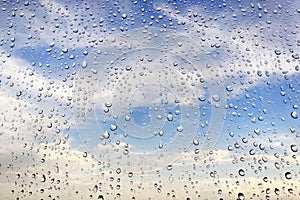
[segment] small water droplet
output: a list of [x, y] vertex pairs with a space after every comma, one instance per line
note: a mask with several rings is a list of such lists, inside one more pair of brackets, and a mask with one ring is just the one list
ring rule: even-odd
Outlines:
[[121, 173], [121, 169], [119, 168], [117, 168], [116, 173], [119, 174]]
[[233, 91], [233, 87], [232, 86], [228, 86], [227, 85], [226, 90], [229, 92]]
[[296, 53], [291, 56], [295, 59], [299, 59], [299, 55], [300, 54]]
[[86, 68], [87, 66], [87, 61], [85, 59], [82, 63], [82, 68]]
[[129, 65], [127, 66], [126, 67], [126, 71], [129, 71], [133, 68], [131, 67], [133, 66]]
[[193, 144], [197, 146], [198, 144], [199, 146], [199, 141], [196, 139], [194, 139], [193, 142]]
[[123, 153], [124, 155], [128, 155], [129, 154], [129, 150], [128, 149], [124, 149]]
[[130, 121], [131, 119], [132, 118], [128, 115], [126, 115], [125, 118], [126, 121]]
[[133, 172], [129, 172], [128, 175], [129, 178], [133, 177]]
[[87, 156], [87, 152], [84, 152], [83, 155], [84, 158], [88, 157]]
[[213, 95], [212, 97], [215, 102], [221, 101], [220, 100], [220, 99], [219, 95]]
[[177, 127], [177, 131], [180, 132], [184, 131], [183, 130], [183, 126], [181, 125]]
[[274, 51], [276, 55], [280, 55], [281, 53], [282, 52], [278, 49], [274, 50]]
[[41, 178], [41, 182], [46, 182], [46, 176], [43, 174]]
[[201, 101], [205, 101], [206, 99], [207, 98], [203, 95], [202, 95], [197, 98]]

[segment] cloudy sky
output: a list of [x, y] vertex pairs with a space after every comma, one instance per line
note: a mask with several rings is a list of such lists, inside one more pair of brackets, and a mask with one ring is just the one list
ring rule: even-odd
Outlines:
[[300, 36], [299, 32], [300, 2], [296, 0], [258, 1], [146, 1], [47, 1], [2, 1], [0, 15], [3, 23], [0, 23], [0, 135], [1, 139], [0, 158], [0, 197], [4, 199], [88, 199], [197, 199], [275, 199], [299, 199], [300, 177], [299, 169], [300, 127], [299, 112], [300, 79], [299, 70]]

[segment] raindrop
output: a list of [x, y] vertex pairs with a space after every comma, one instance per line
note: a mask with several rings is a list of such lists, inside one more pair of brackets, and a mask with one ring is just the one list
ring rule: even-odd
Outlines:
[[296, 53], [291, 56], [295, 59], [299, 59], [299, 55], [300, 54]]
[[82, 63], [82, 68], [86, 68], [87, 66], [87, 61], [85, 59]]
[[46, 176], [43, 174], [40, 181], [42, 182], [46, 182]]
[[238, 200], [244, 200], [245, 198], [243, 193], [238, 193]]
[[88, 157], [87, 156], [87, 152], [84, 152], [83, 155], [84, 158]]
[[298, 115], [296, 111], [292, 111], [294, 112], [291, 112], [291, 116], [293, 119], [297, 119], [298, 117]]
[[228, 86], [227, 85], [226, 90], [229, 92], [233, 91], [233, 87], [232, 86]]
[[105, 131], [103, 135], [103, 136], [105, 139], [109, 139], [110, 135], [111, 134], [107, 131]]
[[199, 141], [196, 139], [194, 139], [193, 142], [193, 144], [197, 146], [198, 144], [199, 146]]
[[220, 99], [219, 95], [213, 95], [212, 97], [215, 102], [221, 101], [220, 100]]
[[133, 66], [129, 65], [127, 66], [126, 67], [126, 71], [129, 71], [133, 68], [131, 67]]
[[294, 144], [293, 143], [290, 147], [293, 152], [297, 152], [298, 151], [298, 147]]
[[280, 55], [281, 53], [282, 52], [278, 49], [274, 50], [274, 51], [276, 55]]
[[173, 115], [172, 114], [168, 114], [167, 117], [168, 122], [169, 121], [173, 121]]
[[128, 18], [127, 17], [127, 16], [124, 12], [122, 15], [123, 20], [124, 19]]
[[130, 121], [131, 119], [132, 118], [128, 115], [126, 115], [125, 118], [126, 121]]
[[67, 53], [68, 51], [68, 49], [67, 48], [63, 48], [62, 51], [63, 53]]
[[202, 95], [197, 98], [201, 101], [205, 101], [206, 100], [205, 96]]
[[162, 130], [160, 130], [159, 133], [160, 136], [163, 136], [164, 135], [164, 131]]
[[115, 131], [117, 129], [117, 125], [115, 124], [111, 124], [110, 126], [110, 130], [113, 131]]
[[129, 150], [128, 149], [124, 149], [123, 153], [124, 155], [128, 155], [129, 154]]
[[133, 172], [129, 172], [128, 175], [129, 178], [133, 177]]
[[290, 179], [288, 180], [292, 179], [292, 175], [291, 172], [286, 172], [285, 175], [286, 179]]
[[121, 169], [119, 168], [117, 168], [116, 173], [119, 174], [121, 173]]
[[174, 180], [174, 179], [173, 175], [170, 175], [168, 178], [168, 180], [171, 184]]
[[240, 176], [245, 176], [245, 171], [242, 169], [241, 168], [238, 172]]
[[183, 126], [181, 125], [177, 127], [177, 131], [180, 132], [184, 131], [183, 130]]
[[110, 102], [106, 102], [105, 105], [106, 107], [110, 108], [112, 105], [112, 103]]

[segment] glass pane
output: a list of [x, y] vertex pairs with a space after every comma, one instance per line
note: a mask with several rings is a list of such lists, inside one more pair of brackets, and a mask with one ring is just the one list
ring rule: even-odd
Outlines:
[[299, 102], [300, 92], [299, 58], [300, 48], [300, 0], [262, 1], [221, 0], [195, 1], [178, 0], [77, 1], [47, 0], [31, 1], [14, 1], [2, 0], [0, 4], [0, 108], [0, 199], [205, 199], [300, 199], [300, 183], [299, 158], [300, 138]]

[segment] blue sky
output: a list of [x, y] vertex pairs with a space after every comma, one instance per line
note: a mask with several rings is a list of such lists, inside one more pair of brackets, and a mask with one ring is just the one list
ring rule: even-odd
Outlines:
[[[269, 188], [274, 191], [277, 184], [280, 191], [279, 198], [298, 199], [299, 195], [286, 190], [291, 187], [295, 192], [299, 187], [299, 152], [291, 151], [291, 144], [300, 148], [299, 135], [299, 97], [300, 93], [299, 56], [299, 27], [300, 5], [298, 1], [188, 1], [94, 1], [70, 2], [41, 0], [37, 2], [3, 2], [0, 17], [5, 22], [0, 25], [2, 36], [0, 40], [0, 68], [1, 136], [3, 140], [0, 156], [1, 181], [0, 197], [10, 198], [29, 194], [20, 194], [20, 188], [12, 183], [30, 182], [29, 173], [46, 174], [44, 164], [35, 160], [46, 159], [49, 168], [56, 169], [59, 165], [61, 170], [53, 176], [63, 181], [67, 170], [70, 175], [69, 186], [62, 196], [66, 198], [74, 197], [73, 189], [78, 190], [82, 197], [103, 193], [110, 199], [119, 193], [125, 198], [135, 195], [140, 198], [151, 197], [155, 199], [171, 198], [173, 193], [181, 199], [189, 197], [193, 199], [202, 194], [201, 198], [214, 198], [235, 199], [242, 190], [248, 199], [254, 194], [262, 198], [267, 194], [259, 194]], [[132, 183], [133, 192], [123, 186], [116, 192], [110, 188], [111, 176], [119, 167], [123, 173], [116, 174], [124, 185]], [[97, 184], [93, 177], [103, 180], [103, 191], [94, 193], [90, 190]], [[38, 183], [38, 188], [54, 186], [50, 182]], [[129, 171], [139, 175], [131, 179], [127, 176]], [[293, 179], [285, 179], [286, 172], [291, 172]], [[245, 177], [238, 174], [239, 169], [244, 169]], [[11, 196], [6, 196], [13, 188], [16, 192]], [[35, 198], [45, 195], [33, 192]], [[16, 173], [24, 174], [16, 181]], [[47, 180], [53, 175], [48, 172]], [[160, 184], [162, 192], [157, 191]], [[15, 168], [4, 168], [11, 165]], [[277, 195], [272, 192], [271, 198]], [[11, 158], [17, 155], [15, 161]]]

